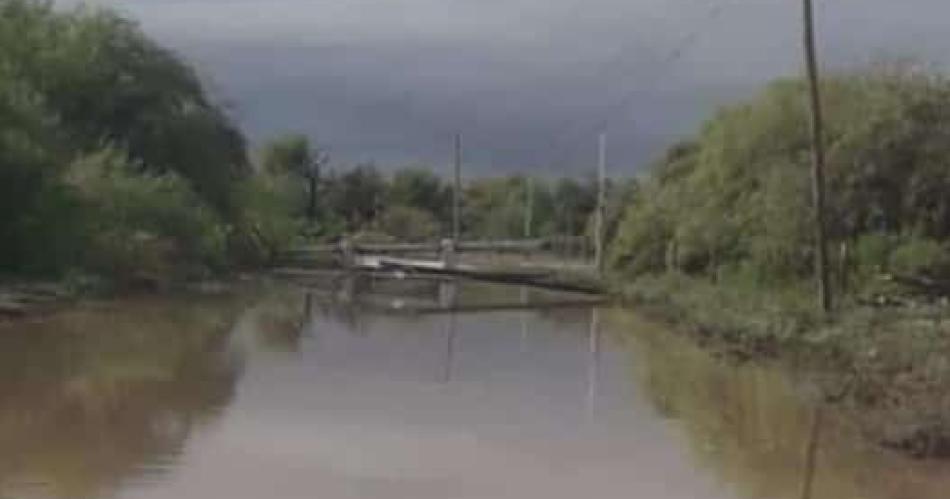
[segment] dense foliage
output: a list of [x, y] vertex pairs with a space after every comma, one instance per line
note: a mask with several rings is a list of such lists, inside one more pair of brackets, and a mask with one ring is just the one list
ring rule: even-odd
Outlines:
[[883, 444], [921, 457], [950, 456], [950, 421], [946, 393], [950, 375], [950, 348], [945, 320], [950, 259], [950, 80], [904, 64], [836, 75], [822, 82], [828, 117], [828, 216], [836, 306], [833, 314], [821, 314], [815, 305], [812, 279], [814, 255], [808, 126], [805, 87], [801, 81], [779, 81], [749, 102], [719, 111], [695, 138], [670, 149], [645, 180], [627, 210], [612, 246], [611, 262], [623, 277], [623, 293], [630, 301], [740, 359], [763, 356], [788, 356], [798, 367], [810, 367], [821, 373], [825, 398], [840, 401], [836, 410], [853, 415], [862, 432]]
[[[319, 237], [331, 239], [347, 234], [371, 234], [376, 237], [407, 241], [432, 240], [452, 235], [453, 183], [433, 173], [433, 168], [413, 166], [385, 174], [372, 164], [360, 164], [349, 168], [338, 168], [318, 173], [316, 184], [318, 212], [313, 228]], [[461, 202], [461, 228], [463, 237], [477, 239], [507, 239], [561, 235], [582, 235], [591, 229], [591, 219], [596, 202], [596, 182], [564, 178], [554, 181], [515, 175], [503, 177], [477, 178], [463, 182]], [[290, 135], [275, 139], [264, 147], [261, 161], [269, 175], [284, 178], [289, 188], [284, 197], [292, 206], [288, 209], [301, 218], [308, 212], [308, 192], [315, 176], [306, 169], [293, 166], [305, 163], [317, 153], [306, 138]], [[611, 186], [610, 208], [611, 220], [619, 219], [620, 206], [634, 184]]]
[[[734, 270], [762, 281], [788, 281], [809, 275], [813, 261], [812, 244], [809, 146], [804, 83], [784, 79], [773, 84], [753, 101], [721, 110], [694, 139], [671, 148], [642, 186], [642, 193], [629, 205], [612, 251], [612, 264], [633, 276], [673, 269], [696, 275], [717, 275]], [[860, 72], [840, 74], [823, 81], [824, 98], [828, 111], [828, 161], [829, 225], [834, 247], [834, 265], [839, 278], [856, 278], [880, 271], [941, 272], [948, 270], [946, 253], [950, 227], [950, 167], [950, 81], [902, 64]]]
[[130, 273], [165, 275], [171, 269], [192, 272], [218, 268], [234, 255], [228, 250], [237, 242], [248, 241], [254, 218], [243, 199], [256, 181], [246, 154], [245, 138], [203, 88], [193, 69], [172, 53], [148, 39], [135, 24], [105, 10], [82, 8], [71, 10], [54, 9], [50, 3], [27, 0], [0, 0], [0, 207], [5, 215], [0, 220], [0, 272], [57, 274], [69, 269], [80, 269], [131, 278]]

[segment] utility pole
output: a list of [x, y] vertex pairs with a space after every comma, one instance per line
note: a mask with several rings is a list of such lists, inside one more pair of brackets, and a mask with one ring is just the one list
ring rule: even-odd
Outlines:
[[461, 174], [462, 152], [462, 136], [460, 132], [455, 135], [454, 148], [454, 176], [453, 199], [453, 213], [452, 238], [455, 245], [457, 245], [460, 238], [460, 232], [461, 228], [460, 224], [461, 206]]
[[827, 238], [827, 225], [825, 205], [825, 157], [823, 123], [821, 100], [819, 71], [816, 50], [813, 0], [803, 0], [804, 45], [806, 68], [809, 87], [809, 100], [811, 116], [812, 172], [812, 195], [813, 199], [816, 260], [816, 271], [819, 306], [826, 315], [831, 312], [833, 305], [829, 276]]
[[329, 162], [329, 154], [324, 149], [317, 149], [311, 153], [312, 155], [307, 166], [307, 176], [309, 187], [309, 198], [307, 214], [309, 223], [314, 224], [316, 220], [318, 209], [318, 191], [321, 173], [323, 169]]
[[604, 268], [604, 259], [605, 247], [604, 249], [606, 198], [606, 158], [607, 136], [604, 131], [599, 135], [598, 146], [598, 188], [595, 218], [595, 233], [594, 237], [595, 251], [595, 265], [598, 272], [603, 272]]
[[524, 238], [529, 240], [532, 236], [533, 215], [534, 207], [534, 180], [530, 177], [526, 177], [525, 205], [524, 228]]

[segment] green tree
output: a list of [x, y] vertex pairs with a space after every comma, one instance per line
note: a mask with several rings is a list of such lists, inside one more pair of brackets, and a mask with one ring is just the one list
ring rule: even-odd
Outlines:
[[386, 183], [384, 178], [373, 164], [362, 164], [343, 172], [330, 172], [324, 184], [328, 210], [332, 213], [343, 218], [348, 231], [355, 231], [366, 226], [374, 221], [379, 213], [386, 194]]
[[101, 267], [92, 260], [107, 262], [138, 261], [130, 246], [147, 240], [149, 248], [175, 248], [161, 253], [165, 262], [186, 265], [219, 265], [224, 254], [220, 243], [229, 223], [239, 226], [242, 212], [235, 203], [236, 187], [249, 175], [243, 136], [207, 94], [192, 68], [171, 52], [148, 39], [136, 25], [103, 8], [54, 9], [51, 2], [27, 0], [0, 0], [0, 208], [5, 214], [0, 221], [0, 271], [58, 273], [77, 266]]
[[510, 176], [506, 177], [480, 179], [470, 182], [466, 187], [464, 195], [464, 231], [472, 237], [494, 239], [519, 238], [523, 236], [526, 204], [526, 183], [524, 177]]
[[26, 0], [2, 0], [0, 4], [0, 65], [38, 96], [61, 127], [68, 130], [70, 146], [86, 152], [96, 151], [105, 142], [125, 149], [137, 167], [159, 173], [173, 170], [189, 181], [200, 195], [223, 213], [230, 213], [234, 208], [231, 197], [233, 182], [249, 173], [243, 136], [207, 94], [192, 68], [170, 51], [148, 39], [135, 24], [108, 10], [87, 8], [64, 11], [54, 10], [51, 3]]
[[262, 162], [264, 170], [271, 175], [283, 176], [287, 175], [304, 180], [307, 185], [307, 200], [306, 211], [308, 219], [312, 224], [316, 221], [319, 209], [318, 204], [318, 192], [321, 170], [329, 161], [329, 156], [324, 150], [312, 147], [309, 140], [306, 136], [298, 134], [291, 134], [276, 139], [264, 147], [262, 155]]
[[[678, 146], [662, 159], [627, 210], [612, 251], [614, 265], [635, 274], [662, 271], [672, 251], [681, 270], [696, 273], [712, 273], [724, 268], [751, 267], [762, 280], [800, 279], [809, 274], [813, 262], [811, 244], [807, 120], [803, 105], [805, 85], [796, 79], [775, 82], [754, 100], [718, 111], [693, 142]], [[823, 82], [828, 118], [828, 169], [830, 237], [837, 243], [852, 245], [869, 234], [889, 234], [901, 240], [930, 239], [940, 242], [950, 237], [950, 198], [943, 195], [950, 187], [946, 158], [950, 155], [950, 81], [901, 64], [830, 76]], [[906, 254], [930, 254], [935, 245], [921, 243]]]
[[431, 212], [413, 207], [401, 205], [387, 206], [380, 217], [379, 228], [382, 232], [401, 241], [414, 242], [432, 241], [439, 236], [439, 223]]
[[393, 176], [389, 184], [386, 199], [386, 205], [409, 207], [429, 213], [437, 223], [442, 224], [443, 228], [449, 226], [451, 218], [452, 196], [451, 187], [442, 181], [443, 180], [429, 170], [417, 167], [400, 170]]
[[572, 178], [565, 177], [558, 180], [553, 189], [553, 196], [557, 201], [554, 207], [554, 229], [557, 234], [564, 235], [580, 235], [585, 233], [588, 222], [597, 205], [597, 188], [596, 181], [592, 179], [582, 182]]

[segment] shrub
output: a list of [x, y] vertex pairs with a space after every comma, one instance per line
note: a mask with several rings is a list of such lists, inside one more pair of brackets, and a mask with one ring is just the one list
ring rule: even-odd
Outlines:
[[91, 269], [122, 279], [136, 278], [142, 276], [169, 278], [178, 272], [187, 274], [222, 268], [226, 263], [226, 228], [215, 213], [203, 203], [183, 179], [172, 173], [157, 175], [135, 173], [124, 154], [114, 149], [107, 149], [82, 157], [72, 164], [66, 180], [78, 192], [86, 211], [85, 229], [90, 236], [85, 262]]
[[380, 219], [380, 230], [385, 233], [399, 240], [412, 242], [425, 241], [431, 241], [439, 235], [439, 223], [431, 213], [417, 208], [396, 205], [389, 208], [383, 213]]
[[[691, 274], [717, 275], [722, 268], [746, 268], [769, 280], [793, 282], [812, 274], [814, 259], [807, 120], [803, 105], [806, 86], [799, 80], [781, 80], [749, 102], [723, 109], [709, 120], [693, 143], [677, 146], [659, 161], [625, 214], [611, 252], [611, 264], [632, 276], [661, 272], [673, 262], [678, 270]], [[944, 164], [950, 150], [950, 82], [942, 76], [924, 73], [912, 67], [893, 66], [831, 76], [823, 82], [828, 110], [828, 192], [828, 226], [830, 242], [856, 241], [855, 256], [859, 277], [865, 278], [889, 267], [901, 272], [947, 272], [942, 243], [950, 238], [950, 176]], [[901, 237], [877, 234], [912, 234], [919, 238], [901, 243]]]
[[900, 274], [917, 275], [926, 275], [934, 277], [945, 277], [950, 276], [950, 252], [946, 243], [924, 238], [914, 238], [900, 243], [892, 251], [889, 258], [889, 267], [892, 272]]
[[281, 253], [292, 245], [302, 231], [304, 222], [294, 216], [301, 193], [293, 179], [285, 174], [262, 172], [243, 182], [240, 187], [238, 197], [242, 211], [241, 220], [232, 234], [231, 245], [232, 254], [239, 263], [250, 265], [272, 263]]
[[858, 275], [862, 277], [868, 277], [872, 275], [887, 271], [889, 266], [889, 259], [895, 243], [893, 236], [880, 233], [870, 233], [860, 236], [855, 244], [854, 257]]

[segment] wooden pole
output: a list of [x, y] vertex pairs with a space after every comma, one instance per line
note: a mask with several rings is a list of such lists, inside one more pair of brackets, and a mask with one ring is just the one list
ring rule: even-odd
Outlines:
[[587, 399], [586, 401], [588, 421], [593, 421], [595, 414], [598, 390], [600, 355], [600, 320], [599, 309], [593, 306], [589, 330], [589, 348], [587, 382]]
[[323, 169], [329, 162], [329, 154], [325, 150], [318, 148], [312, 154], [307, 174], [309, 187], [308, 218], [309, 223], [312, 224], [316, 221], [318, 209], [318, 195], [317, 191], [319, 187], [321, 173]]
[[459, 133], [455, 135], [454, 148], [454, 176], [453, 199], [453, 215], [452, 238], [457, 243], [460, 238], [461, 195], [461, 174], [462, 152], [462, 135]]
[[598, 272], [602, 272], [604, 268], [604, 249], [606, 198], [606, 142], [607, 138], [606, 133], [600, 133], [598, 143], [598, 186], [597, 201], [595, 217], [595, 232], [594, 236], [595, 252], [595, 266]]
[[524, 238], [529, 240], [532, 236], [533, 215], [534, 207], [534, 180], [530, 177], [526, 177], [525, 207], [524, 224]]
[[827, 314], [831, 312], [833, 305], [832, 292], [830, 284], [828, 263], [827, 226], [825, 203], [825, 160], [823, 120], [819, 82], [819, 71], [816, 51], [813, 0], [803, 0], [804, 44], [806, 66], [809, 88], [809, 99], [811, 119], [812, 163], [812, 195], [813, 199], [816, 264], [816, 272], [819, 305], [822, 311]]
[[312, 173], [308, 177], [308, 190], [309, 194], [308, 213], [308, 221], [311, 225], [315, 223], [317, 214], [317, 175]]

